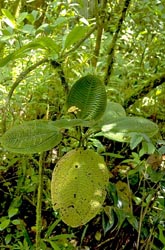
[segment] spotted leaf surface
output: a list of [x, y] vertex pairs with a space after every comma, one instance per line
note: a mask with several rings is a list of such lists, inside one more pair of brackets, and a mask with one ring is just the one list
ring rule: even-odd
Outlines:
[[72, 227], [77, 227], [86, 223], [96, 216], [100, 211], [106, 195], [106, 187], [108, 183], [109, 178], [109, 174], [107, 168], [103, 159], [99, 154], [90, 149], [85, 150], [83, 149], [77, 149], [71, 151], [62, 157], [55, 167], [53, 172], [51, 186], [51, 190], [52, 202], [55, 210], [59, 210], [62, 220], [68, 225]]

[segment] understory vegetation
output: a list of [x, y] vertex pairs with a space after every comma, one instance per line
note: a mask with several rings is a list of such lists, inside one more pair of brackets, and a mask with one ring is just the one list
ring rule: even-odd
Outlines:
[[45, 250], [51, 249], [60, 250], [122, 250], [165, 250], [165, 107], [165, 7], [162, 1], [156, 0], [111, 0], [90, 1], [86, 0], [45, 1], [1, 0], [0, 5], [0, 169], [0, 249]]

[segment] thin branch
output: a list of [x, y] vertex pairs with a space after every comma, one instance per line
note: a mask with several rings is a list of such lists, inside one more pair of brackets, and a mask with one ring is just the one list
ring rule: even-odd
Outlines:
[[[154, 191], [152, 196], [148, 197], [148, 199], [146, 203], [146, 204], [145, 208], [143, 204], [146, 199], [148, 195], [148, 194], [143, 197], [142, 199], [141, 206], [140, 217], [138, 231], [138, 235], [136, 244], [136, 248], [139, 249], [140, 243], [140, 239], [142, 227], [143, 222], [145, 217], [147, 213], [152, 210], [154, 202], [156, 199], [158, 195], [158, 192], [160, 188], [159, 184], [157, 187], [155, 185], [155, 189], [153, 188]], [[145, 186], [145, 179], [144, 181], [144, 188]]]
[[49, 61], [47, 58], [45, 58], [41, 60], [29, 67], [24, 71], [22, 72], [21, 73], [12, 86], [9, 92], [7, 99], [7, 103], [9, 103], [14, 91], [19, 84], [26, 76], [28, 74], [36, 68], [42, 64]]
[[67, 82], [65, 76], [62, 66], [62, 63], [60, 63], [56, 61], [52, 60], [51, 63], [51, 64], [55, 69], [56, 67], [61, 81], [61, 83], [64, 89], [66, 94], [68, 94], [69, 90], [69, 87]]
[[152, 90], [158, 86], [159, 86], [163, 83], [165, 82], [165, 75], [164, 73], [160, 75], [155, 77], [147, 81], [139, 91], [139, 88], [137, 92], [132, 94], [132, 96], [128, 97], [124, 102], [123, 106], [126, 110], [128, 108], [136, 102], [136, 101], [145, 96]]
[[126, 15], [127, 10], [129, 6], [131, 0], [125, 0], [121, 15], [118, 21], [118, 24], [116, 30], [112, 39], [112, 43], [111, 41], [110, 46], [108, 50], [107, 68], [105, 75], [104, 81], [105, 85], [108, 85], [109, 80], [112, 72], [114, 60], [114, 53], [116, 45], [116, 44], [118, 37], [120, 31], [124, 20]]
[[97, 23], [97, 31], [96, 42], [93, 56], [92, 61], [92, 66], [95, 67], [96, 67], [100, 51], [101, 44], [103, 31], [105, 23], [106, 17], [106, 10], [107, 0], [103, 0], [102, 3], [100, 12], [98, 7], [97, 9], [97, 15], [96, 19]]
[[36, 68], [42, 64], [49, 61], [47, 58], [45, 58], [41, 60], [29, 67], [24, 71], [22, 72], [21, 73], [13, 84], [10, 90], [6, 99], [5, 107], [2, 110], [2, 123], [1, 121], [2, 130], [3, 134], [6, 130], [6, 125], [7, 113], [6, 111], [8, 110], [10, 103], [10, 101], [14, 91], [19, 84], [27, 75], [28, 74]]

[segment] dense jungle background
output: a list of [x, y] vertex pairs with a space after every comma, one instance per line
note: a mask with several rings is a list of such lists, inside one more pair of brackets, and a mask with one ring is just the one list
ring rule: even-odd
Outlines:
[[[0, 0], [0, 133], [1, 137], [12, 127], [26, 121], [39, 120], [54, 121], [64, 118], [73, 117], [77, 113], [69, 114], [66, 110], [65, 105], [69, 90], [77, 80], [86, 75], [96, 75], [104, 83], [108, 102], [120, 104], [128, 117], [142, 117], [155, 123], [160, 129], [155, 133], [149, 131], [145, 127], [137, 128], [130, 141], [124, 141], [123, 137], [114, 138], [94, 135], [89, 136], [86, 146], [104, 157], [110, 175], [106, 198], [101, 211], [89, 222], [75, 228], [67, 225], [62, 221], [59, 213], [53, 209], [51, 198], [51, 184], [52, 172], [57, 162], [68, 152], [78, 146], [75, 138], [79, 130], [78, 125], [74, 128], [61, 130], [63, 137], [59, 144], [42, 154], [23, 154], [11, 152], [0, 143], [0, 249], [43, 250], [53, 249], [58, 250], [89, 250], [126, 250], [165, 250], [165, 119], [165, 2], [158, 0], [79, 0], [75, 1], [69, 0], [64, 1], [48, 0]], [[116, 111], [111, 112], [111, 104], [108, 111], [113, 116]], [[88, 129], [84, 127], [82, 132], [83, 136]]]

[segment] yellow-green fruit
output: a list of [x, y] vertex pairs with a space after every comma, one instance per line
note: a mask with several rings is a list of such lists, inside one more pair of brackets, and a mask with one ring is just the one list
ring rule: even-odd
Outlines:
[[72, 227], [77, 227], [86, 223], [93, 218], [100, 212], [103, 203], [105, 199], [106, 193], [106, 187], [108, 183], [109, 177], [109, 173], [104, 161], [102, 157], [97, 153], [90, 149], [85, 149], [79, 148], [69, 152], [60, 159], [55, 168], [53, 172], [51, 186], [51, 193], [53, 206], [55, 210], [59, 210], [62, 220], [68, 225]]

